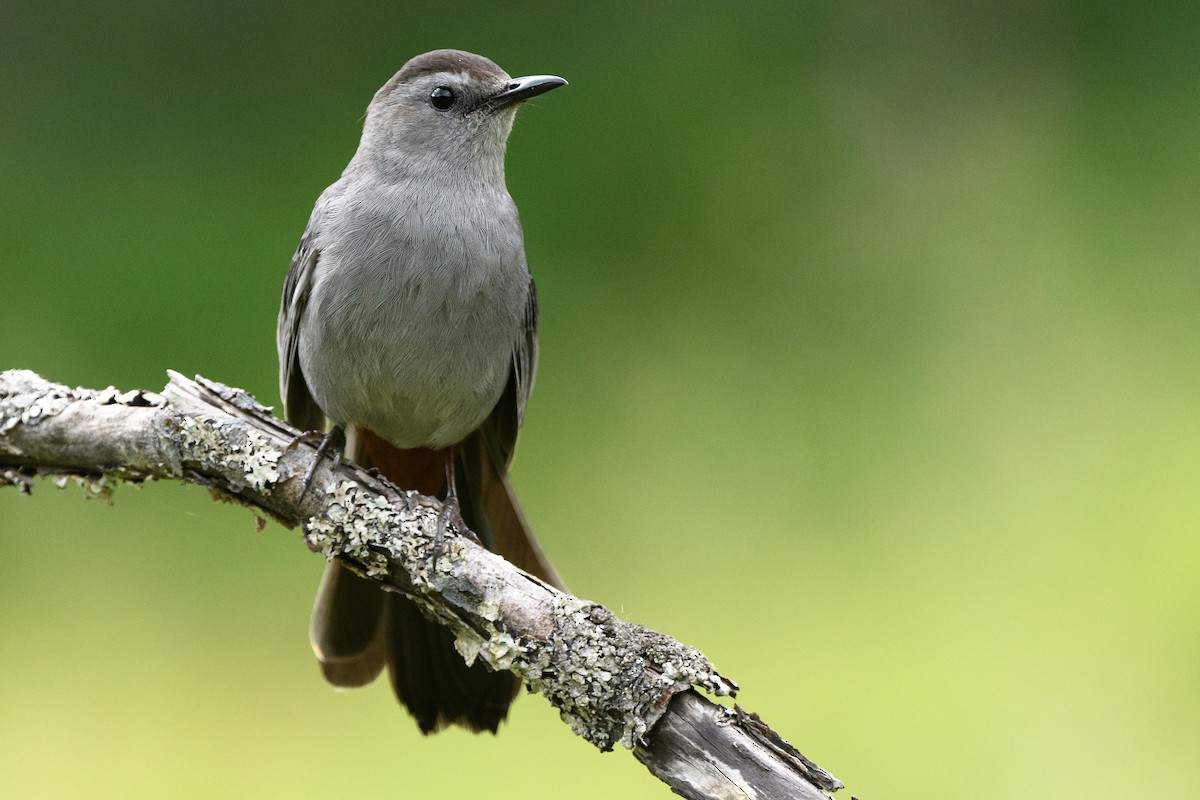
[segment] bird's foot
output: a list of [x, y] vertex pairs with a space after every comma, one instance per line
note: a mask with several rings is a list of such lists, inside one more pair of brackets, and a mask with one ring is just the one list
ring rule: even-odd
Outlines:
[[463, 519], [457, 496], [456, 484], [455, 455], [456, 447], [452, 446], [446, 450], [445, 469], [447, 491], [439, 516], [434, 543], [435, 552], [442, 553], [445, 547], [444, 539], [446, 531], [449, 525], [453, 524], [457, 533], [472, 539], [476, 544], [481, 544], [480, 540], [466, 525]]
[[302, 443], [308, 443], [319, 442], [312, 462], [304, 475], [301, 490], [300, 500], [304, 499], [311, 485], [317, 469], [320, 463], [333, 450], [333, 468], [339, 467], [343, 459], [343, 452], [346, 445], [345, 429], [340, 425], [334, 427], [327, 432], [317, 431], [308, 431], [297, 436], [288, 444], [288, 449]]
[[456, 496], [452, 494], [446, 498], [438, 515], [438, 522], [434, 541], [436, 552], [444, 552], [445, 546], [445, 535], [451, 524], [457, 534], [465, 537], [482, 546], [481, 542], [474, 532], [468, 528], [462, 516], [459, 504]]

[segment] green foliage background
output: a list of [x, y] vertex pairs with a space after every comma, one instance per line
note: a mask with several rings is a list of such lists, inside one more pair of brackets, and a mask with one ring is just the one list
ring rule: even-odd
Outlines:
[[[1200, 297], [1200, 13], [1195, 5], [1099, 3], [504, 3], [143, 3], [7, 3], [0, 59], [0, 368], [25, 367], [73, 385], [161, 388], [167, 368], [214, 377], [275, 400], [274, 322], [282, 276], [315, 198], [350, 158], [369, 97], [411, 54], [450, 45], [486, 53], [514, 74], [561, 73], [572, 85], [536, 101], [519, 116], [508, 165], [543, 303], [541, 368], [515, 475], [533, 523], [576, 592], [700, 647], [745, 689], [740, 699], [864, 798], [1194, 796], [1200, 786], [1200, 449], [1197, 302]], [[536, 698], [521, 698], [499, 737], [419, 736], [382, 686], [340, 695], [323, 686], [306, 644], [307, 613], [321, 564], [279, 525], [256, 534], [249, 512], [215, 503], [193, 486], [120, 488], [111, 508], [42, 484], [31, 499], [0, 491], [0, 795], [7, 797], [668, 797], [627, 754], [597, 755]]]

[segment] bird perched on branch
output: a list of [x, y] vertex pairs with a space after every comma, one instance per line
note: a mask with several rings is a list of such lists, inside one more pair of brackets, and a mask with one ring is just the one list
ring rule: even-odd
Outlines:
[[[487, 545], [520, 567], [557, 586], [562, 583], [531, 534], [507, 475], [537, 365], [537, 303], [534, 283], [528, 270], [518, 212], [506, 188], [503, 159], [518, 104], [567, 83], [549, 75], [512, 78], [488, 58], [457, 50], [439, 50], [414, 57], [376, 93], [368, 107], [360, 145], [340, 178], [320, 195], [286, 276], [277, 331], [281, 389], [288, 421], [305, 430], [333, 428], [327, 443], [343, 443], [352, 460], [373, 467], [401, 488], [444, 497], [451, 522], [461, 521]], [[316, 598], [310, 634], [324, 676], [338, 688], [368, 685], [387, 667], [395, 693], [427, 734], [451, 723], [495, 732], [520, 686], [513, 674], [490, 671], [480, 660], [468, 668], [447, 629], [426, 619], [410, 599], [388, 592], [332, 561], [327, 567]]]

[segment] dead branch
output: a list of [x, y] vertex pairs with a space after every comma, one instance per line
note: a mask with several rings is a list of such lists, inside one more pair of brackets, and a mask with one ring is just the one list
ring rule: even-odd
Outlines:
[[712, 703], [694, 690], [719, 696], [734, 695], [737, 685], [718, 674], [702, 653], [661, 634], [621, 620], [604, 607], [554, 589], [462, 536], [450, 535], [439, 545], [434, 542], [440, 502], [400, 489], [351, 463], [322, 462], [309, 491], [302, 498], [299, 485], [314, 456], [309, 444], [292, 445], [298, 433], [246, 393], [199, 377], [192, 381], [174, 372], [163, 392], [71, 389], [21, 369], [0, 373], [0, 482], [27, 492], [38, 475], [77, 479], [92, 494], [108, 493], [120, 480], [175, 479], [196, 483], [292, 527], [301, 526], [309, 548], [416, 600], [427, 614], [451, 628], [463, 658], [517, 673], [530, 689], [545, 695], [575, 732], [604, 751], [623, 744], [676, 793], [688, 798], [824, 798], [842, 784], [804, 757], [752, 714]]

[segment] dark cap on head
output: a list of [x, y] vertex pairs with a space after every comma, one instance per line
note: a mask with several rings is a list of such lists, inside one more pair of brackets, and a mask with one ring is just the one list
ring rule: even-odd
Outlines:
[[[375, 95], [375, 103], [384, 100], [400, 87], [415, 85], [425, 76], [444, 74], [461, 74], [466, 76], [468, 82], [478, 87], [469, 103], [463, 106], [467, 111], [484, 109], [495, 112], [566, 84], [564, 79], [550, 75], [536, 75], [513, 79], [492, 60], [476, 54], [456, 49], [440, 49], [412, 57]], [[449, 104], [440, 110], [449, 109]], [[448, 95], [453, 103], [453, 95]]]
[[474, 80], [482, 82], [499, 79], [508, 79], [508, 74], [490, 59], [464, 51], [452, 49], [440, 49], [416, 56], [409, 60], [395, 76], [396, 82], [408, 82], [422, 75], [443, 72], [465, 72]]

